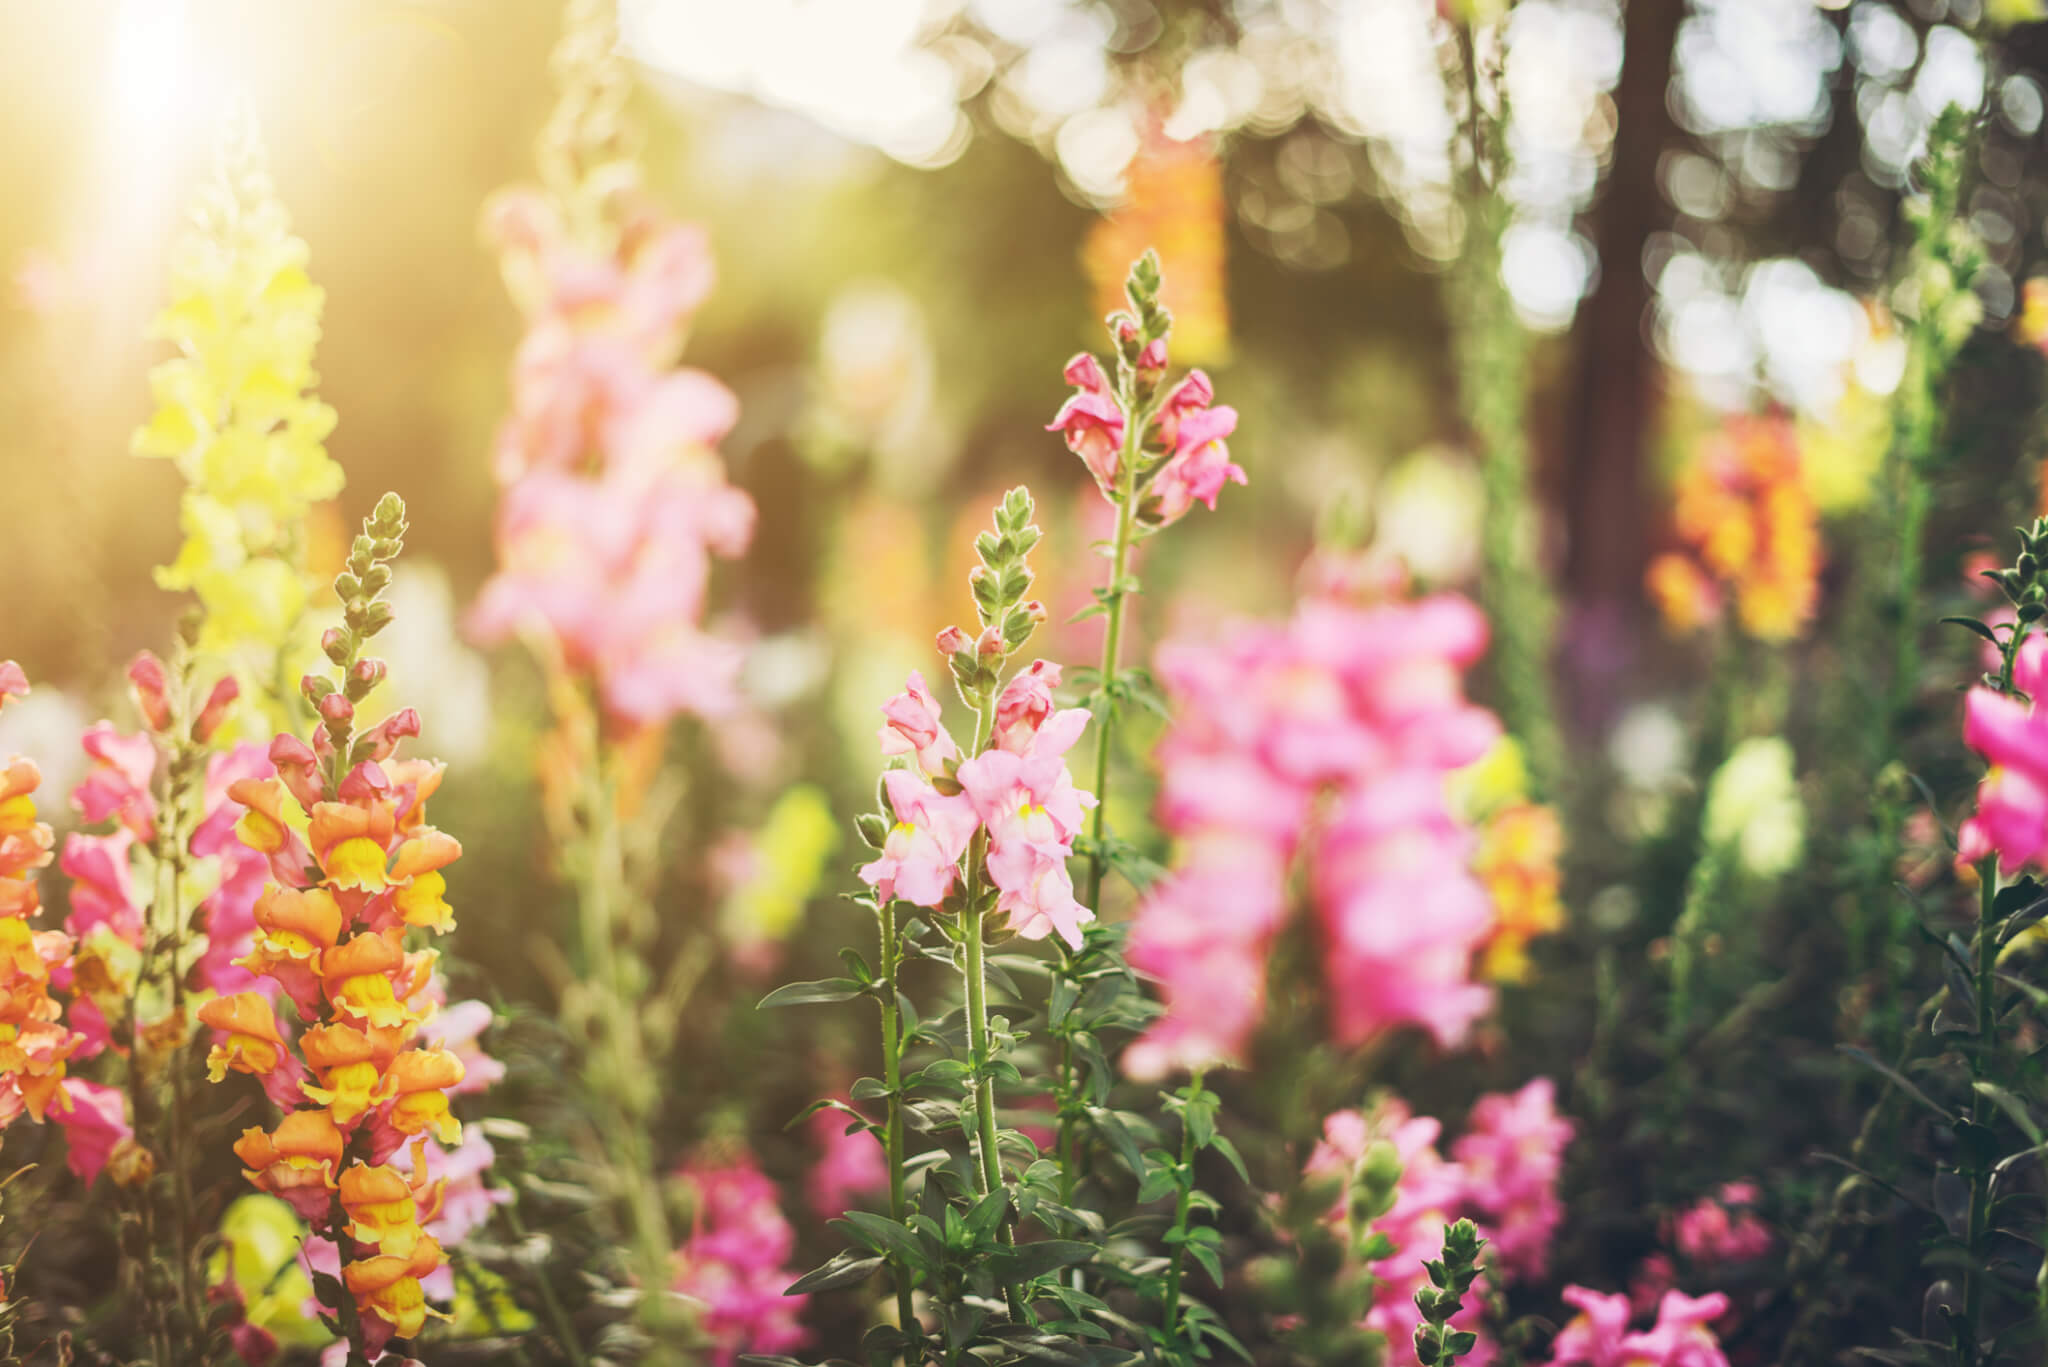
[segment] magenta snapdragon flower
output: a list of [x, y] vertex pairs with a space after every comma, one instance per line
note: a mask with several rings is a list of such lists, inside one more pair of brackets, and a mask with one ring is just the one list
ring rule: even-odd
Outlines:
[[1157, 980], [1168, 1011], [1125, 1056], [1125, 1069], [1138, 1078], [1241, 1059], [1263, 1009], [1263, 966], [1283, 918], [1295, 874], [1303, 871], [1322, 935], [1332, 1028], [1340, 1041], [1353, 1044], [1402, 1025], [1420, 1026], [1445, 1046], [1458, 1043], [1492, 1003], [1491, 989], [1473, 978], [1473, 957], [1495, 925], [1492, 898], [1470, 869], [1474, 834], [1451, 809], [1444, 786], [1449, 772], [1478, 758], [1499, 735], [1499, 721], [1463, 698], [1463, 674], [1486, 645], [1485, 620], [1468, 601], [1451, 595], [1364, 605], [1317, 593], [1285, 623], [1238, 626], [1211, 643], [1168, 643], [1158, 653], [1158, 671], [1174, 703], [1174, 724], [1160, 748], [1159, 820], [1183, 850], [1175, 876], [1156, 886], [1139, 909], [1128, 950], [1133, 964]]
[[1991, 765], [1979, 786], [1976, 813], [1958, 829], [1958, 862], [1970, 865], [1996, 852], [2001, 872], [2009, 876], [2025, 866], [2048, 867], [2048, 713], [2038, 712], [2038, 702], [2048, 684], [2048, 637], [2034, 635], [2024, 641], [2015, 655], [2012, 682], [2027, 698], [2005, 695], [1987, 686], [1972, 687], [1965, 700], [1964, 742]]

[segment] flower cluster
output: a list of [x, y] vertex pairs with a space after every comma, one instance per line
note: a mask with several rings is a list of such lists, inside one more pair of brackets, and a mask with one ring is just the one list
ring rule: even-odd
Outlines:
[[1106, 499], [1122, 505], [1127, 487], [1138, 523], [1154, 529], [1175, 522], [1198, 502], [1211, 509], [1226, 482], [1246, 483], [1245, 470], [1230, 461], [1226, 439], [1234, 433], [1238, 414], [1231, 406], [1214, 404], [1214, 388], [1204, 371], [1194, 369], [1163, 393], [1157, 392], [1168, 366], [1165, 332], [1171, 320], [1156, 301], [1161, 284], [1157, 260], [1148, 254], [1133, 267], [1125, 290], [1133, 313], [1116, 314], [1111, 321], [1121, 354], [1117, 372], [1129, 385], [1114, 384], [1096, 356], [1083, 351], [1067, 363], [1063, 377], [1078, 391], [1066, 400], [1047, 429], [1062, 433], [1071, 451], [1082, 459]]
[[[182, 548], [156, 575], [163, 588], [193, 591], [205, 613], [198, 643], [200, 650], [233, 652], [246, 643], [260, 643], [264, 666], [285, 643], [297, 644], [309, 595], [303, 542], [308, 511], [340, 492], [344, 474], [322, 447], [335, 422], [335, 412], [312, 393], [323, 293], [306, 275], [307, 245], [291, 232], [288, 216], [275, 194], [254, 129], [245, 127], [225, 146], [215, 179], [201, 192], [194, 209], [195, 227], [174, 253], [172, 300], [156, 322], [156, 333], [179, 351], [151, 371], [154, 414], [132, 439], [136, 454], [172, 459], [188, 484], [181, 501]], [[258, 681], [270, 675], [241, 661]]]
[[1226, 290], [1225, 238], [1228, 214], [1222, 165], [1213, 137], [1201, 136], [1183, 141], [1167, 137], [1157, 120], [1151, 120], [1125, 174], [1124, 202], [1092, 227], [1083, 250], [1083, 264], [1094, 286], [1100, 316], [1119, 308], [1128, 264], [1149, 248], [1156, 249], [1173, 282], [1163, 300], [1174, 312], [1176, 344], [1193, 363], [1221, 363], [1230, 351], [1230, 322]]
[[1349, 1044], [1405, 1023], [1423, 1026], [1441, 1043], [1456, 1043], [1493, 998], [1471, 971], [1497, 919], [1488, 889], [1469, 871], [1474, 837], [1447, 800], [1446, 775], [1482, 756], [1500, 733], [1494, 716], [1464, 700], [1460, 676], [1486, 645], [1486, 623], [1468, 600], [1450, 596], [1362, 605], [1317, 596], [1283, 624], [1240, 626], [1213, 644], [1169, 643], [1158, 652], [1159, 671], [1175, 705], [1175, 724], [1161, 747], [1160, 824], [1179, 841], [1175, 872], [1147, 896], [1131, 933], [1130, 960], [1160, 982], [1167, 1014], [1124, 1055], [1127, 1071], [1144, 1077], [1238, 1059], [1264, 1011], [1265, 957], [1286, 916], [1291, 870], [1303, 865], [1322, 926], [1332, 1027]]
[[1753, 1210], [1762, 1193], [1755, 1183], [1745, 1181], [1724, 1183], [1716, 1192], [1687, 1207], [1666, 1223], [1666, 1239], [1697, 1268], [1750, 1261], [1765, 1256], [1774, 1247], [1774, 1235]]
[[[361, 655], [362, 644], [389, 619], [380, 600], [404, 531], [403, 506], [388, 496], [369, 520], [338, 583], [347, 625], [329, 632], [322, 643], [343, 681], [309, 675], [302, 689], [323, 720], [310, 741], [281, 733], [267, 753], [277, 777], [237, 779], [227, 791], [243, 811], [234, 832], [266, 861], [270, 874], [255, 905], [253, 945], [241, 966], [272, 981], [304, 1029], [289, 1042], [268, 996], [254, 990], [213, 998], [199, 1018], [221, 1034], [207, 1058], [215, 1082], [230, 1070], [255, 1075], [287, 1110], [274, 1129], [248, 1128], [234, 1147], [253, 1185], [284, 1200], [350, 1256], [340, 1268], [363, 1344], [416, 1334], [430, 1313], [422, 1283], [442, 1265], [442, 1244], [422, 1226], [441, 1211], [447, 1182], [428, 1178], [427, 1136], [451, 1148], [463, 1139], [447, 1098], [466, 1079], [463, 1058], [422, 1030], [438, 1005], [434, 949], [407, 949], [407, 932], [443, 933], [454, 925], [442, 871], [461, 854], [457, 841], [427, 824], [425, 805], [442, 782], [441, 764], [396, 757], [400, 743], [419, 734], [419, 718], [408, 709], [356, 734], [353, 709], [385, 673], [382, 662]], [[409, 1142], [416, 1148], [408, 1171], [389, 1161]]]
[[[53, 836], [49, 825], [38, 820], [34, 796], [41, 776], [34, 762], [17, 757], [0, 769], [0, 1126], [5, 1126], [25, 1111], [38, 1123], [53, 1111], [61, 1115], [70, 1108], [71, 1098], [63, 1088], [68, 1061], [77, 1051], [84, 1037], [62, 1024], [62, 1008], [49, 994], [53, 970], [67, 964], [72, 952], [72, 937], [59, 930], [36, 931], [29, 922], [42, 905], [34, 873], [49, 863]], [[30, 690], [24, 673], [14, 661], [0, 660], [0, 707]]]
[[783, 1294], [796, 1274], [786, 1265], [796, 1246], [795, 1231], [780, 1211], [774, 1184], [743, 1155], [688, 1163], [676, 1174], [692, 1200], [692, 1229], [678, 1251], [673, 1290], [702, 1304], [698, 1327], [711, 1343], [709, 1361], [716, 1367], [731, 1367], [741, 1353], [778, 1354], [804, 1345], [808, 1335], [798, 1320], [808, 1296]]
[[1729, 1367], [1710, 1324], [1727, 1310], [1727, 1297], [1716, 1293], [1694, 1299], [1674, 1289], [1663, 1292], [1654, 1326], [1644, 1331], [1629, 1331], [1632, 1308], [1627, 1294], [1604, 1294], [1572, 1285], [1563, 1291], [1564, 1301], [1581, 1311], [1558, 1333], [1545, 1367]]
[[1794, 638], [1811, 618], [1817, 605], [1821, 550], [1815, 505], [1803, 474], [1800, 450], [1792, 423], [1782, 416], [1730, 418], [1721, 434], [1680, 474], [1672, 520], [1683, 549], [1660, 554], [1647, 570], [1647, 586], [1669, 626], [1682, 634], [1718, 621], [1730, 596], [1742, 631], [1758, 640], [1783, 641]]
[[713, 265], [703, 231], [644, 213], [622, 227], [607, 247], [571, 235], [559, 205], [535, 189], [503, 193], [488, 210], [489, 231], [503, 253], [505, 273], [530, 326], [514, 362], [512, 412], [499, 433], [495, 470], [504, 492], [496, 520], [499, 569], [475, 604], [469, 626], [482, 640], [496, 643], [530, 627], [545, 631], [570, 670], [594, 678], [608, 713], [631, 723], [656, 724], [684, 712], [716, 716], [732, 710], [741, 652], [702, 629], [713, 556], [737, 557], [750, 541], [756, 512], [749, 496], [729, 483], [714, 448], [737, 420], [737, 401], [720, 382], [700, 370], [670, 367], [692, 314], [712, 287]]
[[1958, 830], [1958, 864], [1971, 865], [1996, 852], [2002, 874], [2009, 876], [2024, 866], [2048, 866], [2048, 715], [2037, 712], [2037, 701], [2048, 687], [2048, 638], [2030, 634], [2020, 645], [2013, 659], [2012, 684], [2026, 700], [1983, 685], [1971, 688], [1965, 703], [1963, 741], [1990, 765], [1978, 788], [1976, 811]]
[[[890, 769], [882, 780], [894, 821], [875, 860], [859, 871], [880, 896], [938, 908], [956, 888], [961, 862], [978, 831], [988, 831], [986, 871], [1000, 895], [996, 908], [1024, 938], [1041, 939], [1054, 932], [1077, 949], [1093, 912], [1076, 901], [1067, 862], [1093, 796], [1075, 787], [1064, 758], [1088, 723], [1086, 708], [1057, 708], [1051, 694], [1061, 674], [1058, 665], [1040, 659], [1011, 679], [996, 700], [989, 749], [964, 761], [920, 672], [911, 672], [906, 689], [883, 705], [885, 722], [879, 733], [883, 755], [910, 757], [909, 767]], [[978, 646], [953, 627], [938, 642], [948, 655], [975, 654]]]
[[1497, 982], [1522, 982], [1530, 972], [1528, 946], [1534, 938], [1560, 930], [1565, 920], [1559, 867], [1564, 845], [1563, 825], [1555, 808], [1530, 800], [1520, 745], [1504, 736], [1482, 760], [1453, 777], [1454, 804], [1479, 831], [1471, 868], [1492, 898], [1497, 918], [1480, 963], [1483, 976]]
[[[1383, 1098], [1367, 1112], [1346, 1110], [1327, 1117], [1321, 1138], [1304, 1169], [1307, 1176], [1373, 1177], [1398, 1164], [1391, 1205], [1371, 1223], [1368, 1237], [1375, 1288], [1364, 1326], [1386, 1336], [1389, 1367], [1413, 1366], [1412, 1333], [1421, 1321], [1413, 1293], [1428, 1283], [1424, 1263], [1439, 1256], [1446, 1223], [1471, 1217], [1489, 1243], [1489, 1273], [1498, 1283], [1541, 1276], [1562, 1209], [1555, 1194], [1564, 1152], [1575, 1128], [1556, 1112], [1551, 1080], [1539, 1077], [1515, 1093], [1485, 1095], [1473, 1107], [1466, 1131], [1446, 1160], [1437, 1147], [1442, 1125], [1433, 1118], [1416, 1116], [1397, 1098]], [[1460, 1329], [1477, 1329], [1481, 1310], [1475, 1299], [1453, 1322]], [[1481, 1367], [1492, 1358], [1493, 1347], [1484, 1337], [1469, 1361]], [[1348, 1204], [1340, 1200], [1327, 1216], [1333, 1222], [1347, 1219]]]
[[[59, 865], [72, 884], [66, 928], [78, 941], [72, 1020], [88, 1037], [82, 1056], [92, 1056], [116, 1041], [114, 1022], [133, 1014], [124, 1027], [140, 1038], [155, 1034], [171, 1009], [161, 981], [142, 982], [150, 926], [175, 911], [154, 908], [153, 880], [138, 875], [138, 864], [169, 857], [200, 874], [207, 888], [197, 904], [205, 945], [190, 969], [195, 984], [213, 993], [274, 990], [235, 961], [249, 949], [255, 929], [254, 907], [268, 874], [268, 861], [234, 837], [240, 810], [227, 793], [238, 780], [270, 777], [274, 772], [263, 746], [247, 742], [205, 756], [203, 768], [194, 766], [193, 812], [174, 812], [170, 827], [163, 824], [165, 802], [177, 807], [185, 794], [173, 790], [165, 772], [172, 753], [187, 744], [201, 749], [213, 741], [240, 695], [234, 675], [219, 678], [182, 731], [176, 728], [169, 672], [157, 657], [144, 651], [131, 664], [127, 677], [145, 729], [127, 734], [105, 719], [88, 728], [80, 742], [90, 762], [70, 798], [83, 826], [66, 837]], [[158, 848], [166, 838], [178, 842], [175, 851]], [[123, 1037], [118, 1044], [124, 1053], [134, 1041]]]

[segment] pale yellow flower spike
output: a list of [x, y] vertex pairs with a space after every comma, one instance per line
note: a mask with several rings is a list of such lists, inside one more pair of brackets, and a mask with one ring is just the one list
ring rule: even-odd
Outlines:
[[[198, 648], [225, 658], [247, 685], [243, 691], [251, 728], [260, 732], [290, 723], [298, 656], [318, 653], [303, 620], [311, 588], [305, 561], [307, 515], [340, 492], [344, 475], [323, 446], [336, 421], [334, 411], [316, 397], [313, 362], [324, 296], [307, 274], [308, 247], [291, 232], [288, 215], [276, 196], [252, 120], [234, 119], [224, 137], [215, 173], [194, 199], [191, 228], [173, 250], [170, 304], [157, 317], [153, 333], [178, 348], [149, 375], [156, 410], [131, 440], [135, 455], [172, 460], [188, 485], [179, 512], [184, 541], [175, 558], [155, 572], [161, 588], [194, 592], [205, 615]], [[292, 642], [283, 658], [278, 642]]]

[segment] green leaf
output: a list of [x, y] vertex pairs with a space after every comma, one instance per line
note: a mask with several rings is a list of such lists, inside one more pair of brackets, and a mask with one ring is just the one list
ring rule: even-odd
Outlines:
[[880, 1256], [858, 1256], [850, 1252], [841, 1252], [791, 1285], [785, 1292], [786, 1296], [836, 1289], [856, 1285], [868, 1279], [886, 1260]]
[[1959, 625], [1997, 646], [2002, 644], [1993, 630], [1983, 622], [1973, 618], [1961, 616], [1949, 616], [1939, 619], [1941, 623]]
[[907, 1227], [883, 1216], [864, 1211], [847, 1211], [841, 1219], [827, 1223], [849, 1226], [863, 1242], [876, 1251], [895, 1255], [914, 1266], [922, 1265], [925, 1255], [921, 1244]]
[[1208, 1146], [1223, 1155], [1246, 1185], [1250, 1187], [1250, 1180], [1247, 1168], [1236, 1146], [1225, 1136], [1220, 1133], [1214, 1134]]
[[1000, 1247], [990, 1252], [989, 1260], [996, 1270], [997, 1279], [1006, 1282], [1027, 1281], [1057, 1269], [1086, 1262], [1095, 1257], [1096, 1245], [1090, 1242], [1048, 1239], [1006, 1248]]
[[1136, 1141], [1121, 1117], [1115, 1112], [1105, 1107], [1092, 1106], [1087, 1109], [1088, 1117], [1097, 1134], [1133, 1175], [1142, 1180], [1146, 1174], [1146, 1165]]
[[864, 995], [864, 984], [848, 978], [829, 978], [820, 980], [787, 984], [771, 992], [758, 1003], [757, 1009], [763, 1010], [805, 1004], [843, 1002]]
[[1048, 1027], [1057, 1030], [1079, 997], [1080, 989], [1071, 980], [1063, 976], [1057, 976], [1052, 980], [1048, 1012]]
[[1853, 1045], [1837, 1044], [1837, 1050], [1889, 1080], [1912, 1098], [1943, 1119], [1953, 1123], [1954, 1117], [1950, 1112], [1935, 1102], [1897, 1070], [1883, 1063], [1865, 1050]]

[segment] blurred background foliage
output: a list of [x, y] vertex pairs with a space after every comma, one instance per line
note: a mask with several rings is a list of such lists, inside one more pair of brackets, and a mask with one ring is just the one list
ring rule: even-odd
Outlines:
[[[649, 190], [711, 231], [721, 278], [684, 355], [734, 387], [744, 414], [723, 455], [762, 511], [750, 554], [722, 571], [720, 613], [754, 638], [747, 719], [675, 737], [695, 775], [663, 908], [740, 946], [739, 974], [712, 974], [683, 1056], [701, 1096], [743, 1099], [766, 1166], [786, 1177], [801, 1167], [800, 1139], [766, 1137], [817, 1090], [853, 1074], [851, 1043], [782, 1035], [807, 1026], [715, 1010], [775, 982], [780, 941], [844, 887], [806, 782], [843, 812], [866, 807], [876, 703], [928, 657], [931, 633], [965, 614], [968, 535], [1000, 489], [1028, 481], [1056, 546], [1106, 534], [1086, 473], [1048, 432], [1066, 356], [1097, 339], [1102, 271], [1160, 239], [1170, 276], [1215, 288], [1181, 323], [1243, 417], [1233, 447], [1251, 487], [1147, 562], [1135, 651], [1233, 612], [1279, 613], [1328, 506], [1355, 499], [1424, 582], [1469, 584], [1478, 558], [1477, 468], [1458, 414], [1444, 283], [1464, 236], [1435, 7], [1407, 0], [625, 0]], [[230, 97], [254, 111], [326, 305], [319, 392], [341, 415], [328, 448], [348, 473], [334, 536], [392, 487], [413, 517], [390, 661], [449, 771], [442, 823], [463, 836], [456, 988], [507, 1003], [547, 1001], [549, 967], [533, 946], [554, 917], [532, 774], [540, 686], [511, 651], [492, 672], [460, 642], [459, 614], [491, 567], [491, 445], [520, 328], [476, 227], [487, 194], [530, 175], [560, 11], [548, 0], [76, 0], [0, 9], [0, 260], [9, 272], [0, 308], [0, 642], [49, 693], [9, 713], [6, 741], [43, 759], [53, 792], [70, 786], [78, 727], [116, 703], [116, 664], [168, 637], [171, 601], [149, 578], [177, 545], [175, 472], [130, 458], [171, 244]], [[1532, 341], [1533, 536], [1565, 599], [1561, 658], [1583, 801], [1612, 839], [1575, 840], [1569, 898], [1580, 927], [1551, 956], [1588, 956], [1684, 880], [1698, 806], [1676, 694], [1702, 677], [1700, 653], [1662, 641], [1642, 596], [1643, 567], [1666, 542], [1669, 474], [1724, 412], [1779, 407], [1800, 420], [1843, 508], [1866, 498], [1903, 349], [1882, 300], [1907, 236], [1897, 209], [1930, 122], [1948, 102], [1986, 110], [1963, 212], [1989, 255], [1975, 285], [1985, 320], [1960, 361], [1928, 582], [1957, 600], [1963, 529], [2002, 525], [2034, 502], [2040, 356], [2003, 338], [2043, 252], [2048, 186], [2040, 162], [2048, 33], [2032, 0], [1522, 0], [1513, 10], [1507, 85], [1514, 141], [1502, 275]], [[1594, 1024], [1590, 974], [1542, 1007], [1511, 999], [1501, 1032], [1529, 1059], [1592, 1058], [1592, 1076], [1646, 1085], [1655, 1065], [1613, 1019]], [[1789, 1063], [1769, 1086], [1794, 1108], [1832, 1079], [1836, 1010], [1794, 964], [1769, 1003]], [[1618, 1161], [1565, 1264], [1624, 1266], [1661, 1169]], [[1685, 1143], [1710, 1148], [1762, 1087], [1739, 1049], [1703, 1065]], [[508, 1111], [549, 1092], [552, 1057], [543, 1031], [513, 1061]], [[1084, 604], [1088, 566], [1071, 554], [1040, 580], [1056, 620]], [[1589, 1096], [1587, 1118], [1604, 1151], [1626, 1153], [1642, 1122]], [[1719, 1167], [1765, 1169], [1801, 1145], [1760, 1126]], [[1097, 650], [1098, 623], [1049, 632], [1046, 655], [1079, 663]], [[1764, 957], [1799, 942], [1791, 907], [1751, 921]], [[1380, 1076], [1430, 1103], [1430, 1066], [1396, 1056]], [[1952, 793], [1967, 779], [1948, 736], [1929, 781]], [[764, 891], [750, 876], [794, 862], [823, 872]], [[1847, 541], [1830, 546], [1829, 594], [1856, 561]], [[1790, 730], [1820, 726], [1821, 703], [1795, 695]], [[1859, 1113], [1847, 1085], [1820, 1130]], [[1198, 149], [1176, 169], [1161, 138]], [[699, 1134], [740, 1125], [713, 1107]]]

